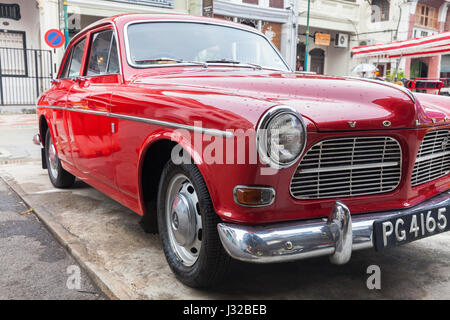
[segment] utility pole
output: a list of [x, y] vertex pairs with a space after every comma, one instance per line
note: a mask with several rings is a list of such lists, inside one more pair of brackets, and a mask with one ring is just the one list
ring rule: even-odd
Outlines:
[[69, 39], [68, 22], [68, 4], [66, 0], [63, 0], [64, 8], [64, 27], [65, 43], [65, 47], [66, 49], [69, 43]]
[[298, 42], [298, 0], [290, 1], [290, 6], [287, 8], [290, 12], [290, 17], [288, 21], [289, 29], [289, 49], [287, 53], [287, 59], [289, 64], [294, 71], [296, 68], [297, 46]]
[[310, 11], [310, 0], [308, 0], [307, 20], [306, 38], [305, 47], [305, 52], [304, 67], [304, 71], [308, 71], [308, 53], [309, 39], [310, 27], [309, 29]]

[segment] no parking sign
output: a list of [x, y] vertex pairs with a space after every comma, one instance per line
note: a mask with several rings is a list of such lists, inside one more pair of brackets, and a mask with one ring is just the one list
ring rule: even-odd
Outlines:
[[56, 29], [51, 29], [46, 32], [45, 37], [45, 41], [47, 45], [53, 48], [59, 48], [64, 45], [65, 41], [65, 39], [64, 35], [60, 30]]

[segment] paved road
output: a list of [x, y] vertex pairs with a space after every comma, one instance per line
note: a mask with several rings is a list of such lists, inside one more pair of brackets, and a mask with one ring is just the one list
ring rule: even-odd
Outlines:
[[[7, 299], [90, 299], [102, 299], [103, 295], [101, 295], [84, 272], [66, 251], [53, 237], [32, 212], [28, 213], [29, 209], [15, 193], [0, 178], [0, 250], [1, 254], [0, 273], [0, 300]], [[70, 276], [76, 274], [80, 269], [80, 285], [77, 291], [75, 280], [69, 282], [70, 291], [67, 285]]]

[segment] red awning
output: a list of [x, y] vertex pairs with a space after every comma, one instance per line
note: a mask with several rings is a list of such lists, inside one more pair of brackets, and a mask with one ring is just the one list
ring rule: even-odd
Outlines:
[[450, 31], [429, 36], [384, 44], [353, 47], [352, 52], [353, 56], [357, 58], [368, 57], [395, 58], [404, 57], [418, 57], [433, 56], [448, 53], [450, 53]]

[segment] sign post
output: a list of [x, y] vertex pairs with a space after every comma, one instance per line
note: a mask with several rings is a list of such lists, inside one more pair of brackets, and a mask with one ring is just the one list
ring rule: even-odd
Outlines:
[[65, 38], [63, 34], [60, 30], [56, 29], [51, 29], [46, 32], [46, 33], [44, 37], [47, 45], [54, 49], [59, 48], [63, 46], [65, 42]]
[[66, 0], [64, 0], [64, 27], [65, 43], [65, 47], [66, 49], [69, 43], [69, 39], [68, 22], [68, 5]]
[[308, 54], [309, 40], [310, 26], [309, 28], [310, 12], [310, 0], [308, 0], [307, 19], [306, 39], [305, 48], [305, 52], [304, 67], [304, 71], [308, 71]]

